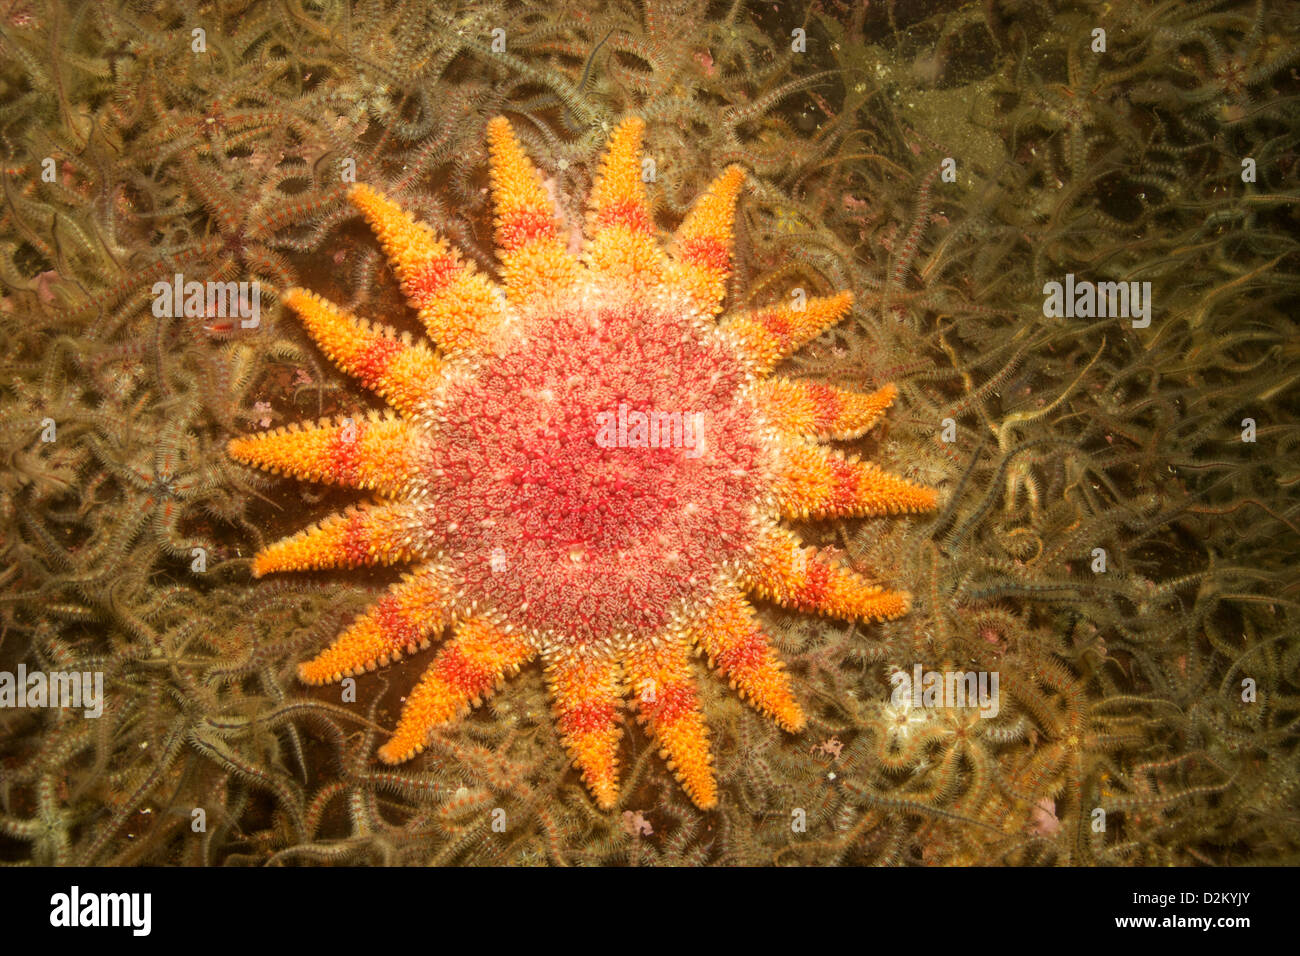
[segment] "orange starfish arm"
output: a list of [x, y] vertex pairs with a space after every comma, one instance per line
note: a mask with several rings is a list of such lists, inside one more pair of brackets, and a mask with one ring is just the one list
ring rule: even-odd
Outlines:
[[696, 806], [704, 810], [714, 807], [717, 801], [716, 783], [708, 743], [708, 731], [699, 703], [697, 686], [691, 670], [686, 641], [680, 637], [665, 636], [658, 644], [647, 643], [630, 650], [623, 662], [640, 722], [647, 725], [667, 762]]
[[496, 287], [435, 233], [377, 190], [362, 183], [349, 189], [348, 198], [361, 212], [378, 238], [400, 281], [404, 293], [435, 342], [449, 355], [486, 350], [504, 322], [504, 312]]
[[745, 179], [744, 169], [733, 165], [714, 181], [695, 204], [676, 232], [673, 238], [671, 279], [704, 314], [716, 315], [721, 309], [731, 268], [733, 240], [733, 222], [737, 198]]
[[854, 571], [819, 554], [815, 548], [805, 546], [789, 531], [774, 526], [766, 533], [747, 575], [747, 583], [753, 592], [791, 609], [827, 615], [848, 620], [885, 620], [903, 616], [910, 608], [911, 596], [904, 592], [890, 591], [875, 585]]
[[358, 319], [319, 296], [298, 287], [285, 292], [283, 301], [298, 314], [307, 330], [323, 351], [337, 366], [386, 399], [390, 405], [403, 411], [412, 411], [418, 408], [431, 396], [434, 384], [440, 377], [441, 362], [427, 346], [404, 335], [399, 337], [394, 330]]
[[792, 692], [783, 665], [758, 625], [753, 609], [740, 592], [731, 591], [723, 595], [707, 616], [692, 629], [690, 636], [705, 652], [712, 666], [716, 666], [732, 687], [758, 711], [771, 718], [785, 731], [797, 732], [803, 729], [806, 719]]
[[741, 353], [758, 374], [763, 374], [771, 370], [778, 362], [839, 321], [848, 313], [853, 301], [853, 293], [845, 291], [829, 297], [817, 297], [806, 300], [800, 309], [793, 304], [765, 308], [737, 315], [727, 320], [725, 327], [734, 338]]
[[286, 474], [302, 479], [371, 490], [390, 496], [399, 492], [414, 473], [412, 458], [419, 436], [407, 422], [395, 417], [380, 417], [373, 412], [370, 417], [358, 420], [342, 419], [305, 426], [294, 424], [276, 430], [234, 439], [228, 445], [228, 453], [237, 460], [280, 474]]
[[496, 213], [496, 242], [500, 256], [507, 297], [513, 303], [525, 303], [546, 299], [572, 284], [578, 276], [579, 263], [568, 251], [560, 236], [554, 209], [538, 172], [523, 151], [505, 117], [495, 117], [488, 125], [491, 185]]
[[825, 440], [850, 440], [865, 434], [889, 407], [897, 396], [897, 389], [891, 384], [869, 394], [847, 391], [823, 384], [777, 377], [760, 381], [755, 386], [756, 399], [777, 428], [788, 433]]
[[448, 621], [449, 589], [439, 575], [431, 569], [424, 570], [405, 576], [362, 615], [324, 651], [314, 658], [299, 665], [298, 675], [303, 682], [315, 685], [336, 682], [345, 677], [384, 666], [408, 653], [428, 647], [430, 636], [440, 631]]
[[937, 492], [887, 473], [874, 464], [846, 456], [836, 450], [819, 447], [799, 438], [782, 442], [782, 459], [776, 478], [774, 491], [781, 513], [786, 517], [803, 519], [839, 516], [869, 516], [931, 510], [936, 506]]
[[555, 701], [557, 725], [568, 752], [601, 809], [610, 810], [618, 797], [618, 746], [621, 736], [622, 684], [620, 668], [615, 660], [592, 658], [556, 662], [547, 669], [547, 681]]
[[592, 189], [587, 224], [590, 240], [585, 249], [586, 262], [590, 268], [612, 277], [647, 284], [659, 278], [664, 268], [664, 257], [655, 237], [653, 220], [645, 194], [640, 156], [645, 124], [639, 118], [630, 116], [622, 121], [610, 138], [607, 152]]
[[506, 632], [485, 618], [471, 618], [458, 625], [452, 638], [439, 651], [435, 659], [408, 697], [392, 737], [379, 751], [380, 760], [390, 764], [403, 762], [423, 750], [430, 729], [453, 720], [481, 702], [537, 654], [535, 648], [517, 635]]
[[343, 513], [331, 516], [302, 532], [274, 543], [258, 553], [253, 560], [253, 574], [259, 577], [271, 572], [313, 570], [395, 563], [414, 559], [419, 555], [410, 543], [413, 528], [417, 523], [417, 516], [411, 505], [403, 503], [353, 507]]

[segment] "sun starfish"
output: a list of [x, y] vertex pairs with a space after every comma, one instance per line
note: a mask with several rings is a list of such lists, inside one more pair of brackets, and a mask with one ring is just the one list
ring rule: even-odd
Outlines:
[[532, 659], [542, 658], [561, 737], [597, 803], [607, 810], [617, 802], [622, 699], [630, 692], [639, 715], [696, 806], [714, 807], [718, 791], [690, 658], [697, 647], [756, 709], [792, 733], [806, 721], [779, 659], [760, 629], [746, 591], [791, 608], [856, 620], [882, 620], [906, 613], [909, 595], [884, 589], [799, 541], [778, 519], [900, 513], [934, 507], [935, 493], [816, 443], [862, 436], [895, 399], [892, 385], [867, 395], [769, 375], [780, 360], [849, 312], [850, 292], [718, 318], [732, 258], [732, 218], [745, 173], [732, 165], [713, 183], [681, 224], [666, 254], [659, 246], [641, 175], [642, 121], [628, 117], [614, 131], [590, 199], [582, 255], [570, 253], [544, 185], [503, 117], [487, 126], [503, 290], [373, 187], [355, 185], [348, 196], [376, 232], [406, 295], [441, 351], [353, 317], [306, 290], [290, 289], [284, 297], [331, 360], [384, 397], [397, 413], [290, 428], [234, 440], [228, 449], [235, 459], [296, 477], [372, 490], [382, 500], [350, 509], [256, 554], [254, 574], [402, 562], [415, 567], [320, 655], [300, 666], [300, 679], [315, 685], [379, 667], [427, 645], [447, 626], [454, 630], [411, 693], [380, 759], [397, 764], [422, 750], [432, 727], [454, 721]]

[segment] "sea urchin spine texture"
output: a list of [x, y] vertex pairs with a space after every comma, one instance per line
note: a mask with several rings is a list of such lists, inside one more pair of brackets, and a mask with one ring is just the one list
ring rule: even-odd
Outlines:
[[615, 130], [588, 203], [586, 244], [577, 257], [563, 243], [545, 187], [504, 118], [488, 125], [492, 189], [504, 290], [473, 269], [444, 241], [370, 186], [354, 186], [349, 195], [375, 232], [440, 353], [353, 317], [303, 289], [284, 296], [330, 359], [386, 399], [397, 413], [235, 439], [229, 453], [240, 461], [296, 477], [371, 490], [388, 501], [354, 507], [255, 555], [253, 573], [404, 562], [416, 567], [314, 659], [300, 665], [301, 680], [320, 684], [384, 665], [454, 630], [406, 701], [393, 736], [378, 752], [390, 764], [421, 752], [432, 728], [455, 721], [531, 660], [542, 658], [560, 737], [600, 809], [616, 807], [626, 695], [690, 798], [705, 810], [720, 797], [691, 654], [696, 646], [755, 709], [792, 734], [806, 724], [793, 687], [739, 584], [789, 607], [850, 619], [881, 620], [906, 612], [908, 595], [880, 587], [802, 544], [778, 523], [783, 516], [890, 514], [933, 508], [934, 493], [814, 443], [859, 435], [881, 416], [897, 394], [889, 385], [870, 395], [766, 376], [777, 362], [849, 312], [850, 293], [812, 299], [805, 310], [769, 307], [717, 322], [730, 272], [733, 216], [745, 173], [732, 166], [706, 190], [663, 253], [639, 174], [644, 123], [629, 117]]

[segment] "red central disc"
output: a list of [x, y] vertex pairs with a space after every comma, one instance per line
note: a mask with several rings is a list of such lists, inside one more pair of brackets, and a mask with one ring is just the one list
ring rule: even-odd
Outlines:
[[753, 406], [742, 397], [743, 368], [721, 345], [703, 342], [689, 322], [657, 314], [646, 304], [617, 307], [579, 307], [529, 319], [527, 336], [447, 394], [427, 470], [437, 506], [425, 523], [433, 545], [444, 550], [466, 585], [466, 596], [518, 626], [576, 641], [658, 632], [687, 601], [707, 596], [724, 564], [739, 560], [754, 534], [754, 506], [761, 492], [762, 459]]

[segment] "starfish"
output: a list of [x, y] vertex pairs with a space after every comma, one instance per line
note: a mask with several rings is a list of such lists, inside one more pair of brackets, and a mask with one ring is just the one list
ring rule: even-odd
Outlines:
[[359, 319], [303, 288], [283, 296], [330, 359], [385, 399], [392, 409], [360, 420], [328, 420], [235, 439], [228, 450], [239, 461], [300, 478], [369, 490], [378, 497], [260, 550], [251, 563], [255, 574], [400, 563], [411, 570], [318, 656], [299, 665], [301, 680], [318, 685], [388, 664], [452, 631], [412, 691], [379, 759], [398, 764], [421, 752], [433, 727], [456, 721], [532, 660], [541, 659], [561, 738], [598, 806], [616, 805], [624, 700], [627, 696], [689, 797], [703, 810], [717, 805], [717, 785], [691, 657], [700, 651], [754, 708], [791, 733], [806, 723], [788, 676], [747, 595], [848, 620], [884, 620], [907, 613], [909, 595], [886, 589], [798, 539], [780, 520], [891, 514], [934, 508], [936, 493], [820, 443], [859, 437], [869, 430], [897, 397], [894, 386], [858, 393], [772, 374], [779, 361], [849, 313], [849, 292], [720, 317], [731, 267], [735, 205], [746, 180], [742, 168], [729, 166], [694, 205], [666, 249], [661, 247], [640, 171], [644, 122], [629, 116], [613, 132], [591, 194], [582, 249], [572, 252], [542, 180], [503, 117], [487, 125], [500, 286], [375, 188], [357, 183], [348, 194], [378, 237], [407, 298], [438, 348]]

